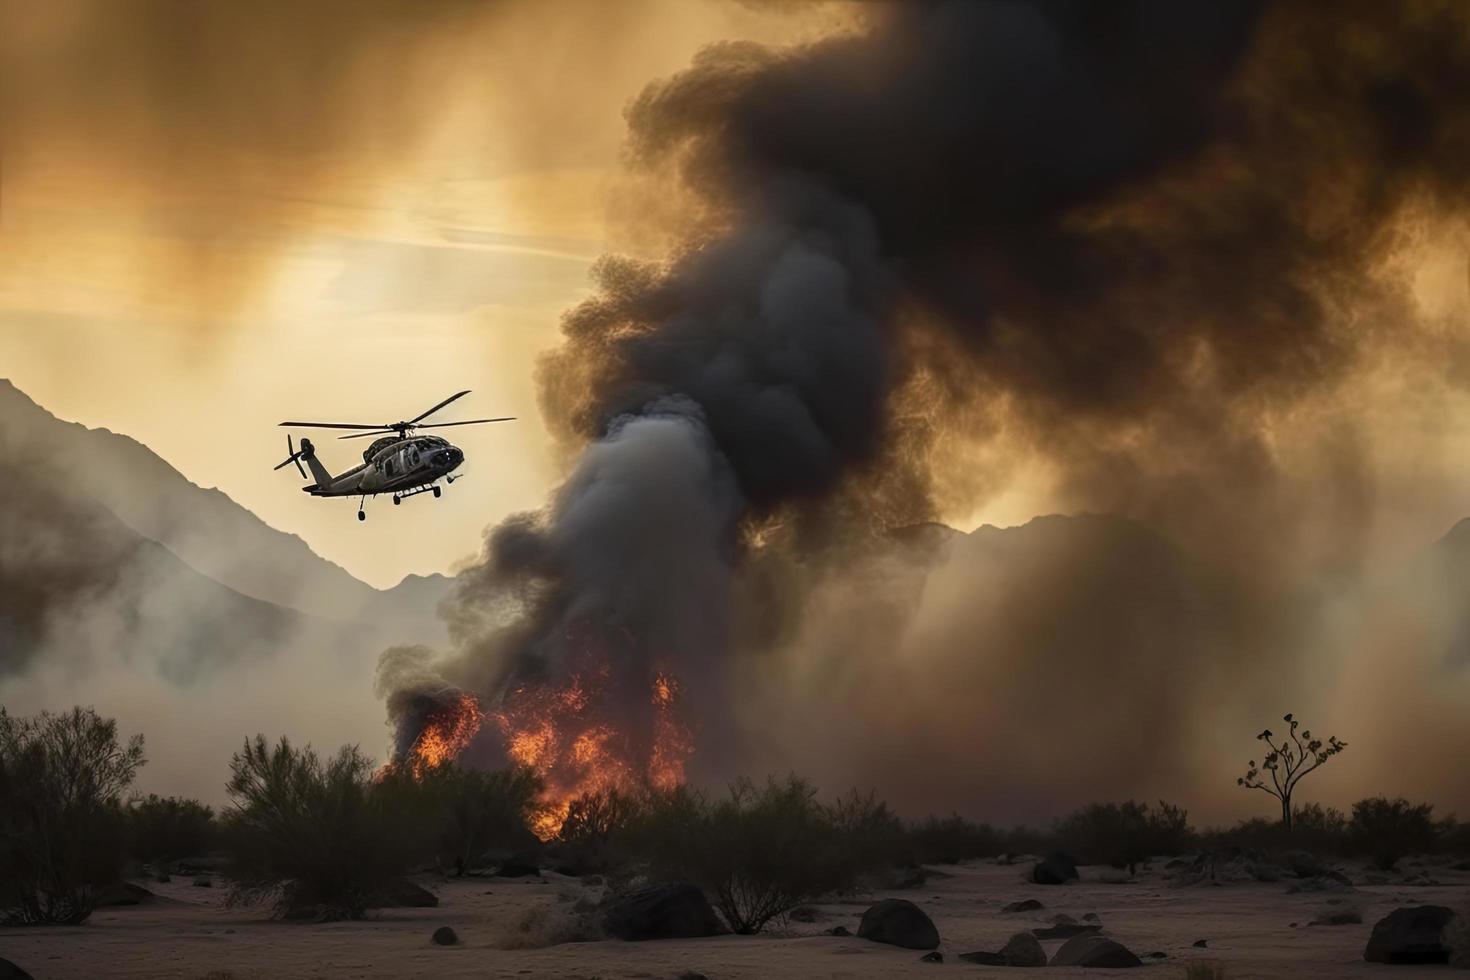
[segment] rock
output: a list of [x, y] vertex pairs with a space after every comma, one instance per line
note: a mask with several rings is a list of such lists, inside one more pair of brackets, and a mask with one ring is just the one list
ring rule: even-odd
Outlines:
[[1082, 917], [1084, 922], [1100, 923], [1100, 918], [1096, 912], [1089, 912]]
[[920, 962], [931, 963], [943, 963], [944, 959], [943, 954], [937, 951], [933, 951], [925, 954], [920, 958]]
[[817, 909], [810, 906], [800, 906], [787, 913], [789, 919], [793, 921], [805, 923], [813, 923], [817, 921], [822, 917], [822, 913]]
[[1057, 913], [1052, 916], [1050, 921], [1055, 925], [1073, 925], [1077, 924], [1077, 920], [1065, 913]]
[[1062, 923], [1049, 927], [1036, 928], [1031, 930], [1031, 934], [1038, 939], [1068, 939], [1078, 936], [1098, 933], [1102, 929], [1100, 925], [1071, 922], [1072, 923]]
[[35, 980], [30, 974], [11, 961], [0, 956], [0, 980]]
[[604, 924], [609, 934], [630, 941], [705, 937], [719, 934], [722, 930], [719, 920], [700, 889], [690, 883], [674, 882], [652, 886], [630, 893], [610, 903], [604, 911]]
[[1113, 968], [1139, 967], [1143, 964], [1138, 957], [1119, 943], [1096, 935], [1079, 935], [1065, 942], [1051, 960], [1051, 966], [1067, 966]]
[[130, 882], [123, 881], [107, 886], [98, 894], [95, 907], [133, 906], [153, 901], [158, 897], [148, 889]]
[[1196, 948], [1207, 948], [1207, 939], [1201, 939], [1196, 941], [1192, 945]]
[[1143, 955], [1141, 959], [1160, 961], [1167, 959], [1167, 954], [1162, 951], [1155, 951]]
[[431, 937], [434, 944], [445, 946], [449, 946], [457, 944], [459, 940], [457, 934], [453, 928], [448, 926], [442, 926], [435, 930]]
[[1035, 899], [1028, 899], [1010, 903], [1004, 906], [1001, 911], [1005, 913], [1015, 913], [1039, 910], [1044, 908], [1043, 903]]
[[502, 863], [495, 872], [495, 876], [507, 878], [534, 877], [539, 877], [540, 870], [536, 862], [522, 858], [510, 858]]
[[1013, 935], [1000, 952], [1005, 965], [1015, 967], [1044, 967], [1047, 963], [1045, 952], [1036, 938], [1028, 933], [1018, 933]]
[[825, 931], [827, 935], [838, 937], [848, 937], [852, 935], [851, 931], [842, 925], [837, 925]]
[[864, 913], [857, 933], [858, 937], [911, 949], [927, 950], [936, 948], [940, 941], [936, 927], [927, 915], [913, 903], [902, 899], [886, 899], [873, 905]]
[[1445, 941], [1445, 927], [1456, 914], [1445, 906], [1423, 905], [1398, 908], [1375, 924], [1364, 952], [1364, 959], [1369, 962], [1393, 964], [1440, 964], [1449, 962], [1450, 949]]
[[392, 883], [387, 889], [379, 905], [373, 907], [388, 908], [433, 908], [438, 906], [439, 900], [435, 894], [405, 877]]
[[1069, 855], [1059, 851], [1050, 853], [1033, 867], [1031, 878], [1036, 884], [1059, 885], [1079, 878], [1075, 862]]
[[194, 877], [192, 883], [194, 887], [211, 888], [213, 883], [211, 878], [204, 875]]
[[1310, 926], [1336, 926], [1361, 924], [1363, 920], [1360, 912], [1356, 909], [1336, 909], [1325, 912], [1309, 922]]

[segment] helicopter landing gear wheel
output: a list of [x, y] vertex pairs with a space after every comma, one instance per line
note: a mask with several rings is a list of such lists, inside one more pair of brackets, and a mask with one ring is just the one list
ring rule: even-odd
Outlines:
[[401, 504], [401, 497], [397, 496], [393, 496], [393, 504], [396, 506]]
[[442, 492], [442, 488], [435, 486], [433, 489], [433, 495], [436, 499], [441, 497]]
[[364, 511], [365, 497], [361, 497], [360, 499], [357, 517], [360, 522], [365, 521], [365, 513]]
[[358, 510], [357, 517], [359, 521], [365, 521], [365, 514], [362, 510]]

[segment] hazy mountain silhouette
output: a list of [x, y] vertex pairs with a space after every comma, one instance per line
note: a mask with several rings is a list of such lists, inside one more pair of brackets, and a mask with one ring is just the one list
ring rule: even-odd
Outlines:
[[115, 656], [151, 656], [168, 675], [183, 680], [204, 665], [303, 643], [315, 647], [360, 644], [369, 659], [390, 642], [438, 642], [444, 632], [434, 608], [452, 583], [442, 576], [411, 576], [392, 590], [376, 590], [312, 552], [300, 538], [273, 529], [218, 490], [198, 488], [146, 447], [125, 436], [58, 420], [6, 381], [0, 380], [0, 478], [6, 487], [7, 506], [0, 510], [0, 672], [14, 671], [47, 645], [78, 653], [113, 646]]

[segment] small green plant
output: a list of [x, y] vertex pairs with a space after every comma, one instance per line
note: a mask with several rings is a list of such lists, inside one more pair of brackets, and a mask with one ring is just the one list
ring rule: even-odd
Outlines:
[[120, 744], [115, 721], [99, 717], [93, 710], [78, 707], [58, 715], [47, 712], [28, 718], [11, 716], [0, 706], [0, 921], [18, 924], [81, 923], [91, 915], [101, 888], [119, 879], [126, 850], [126, 827], [120, 799], [145, 761], [142, 735]]
[[1256, 737], [1270, 748], [1259, 767], [1254, 759], [1249, 762], [1246, 774], [1236, 780], [1239, 786], [1260, 791], [1276, 798], [1280, 804], [1282, 824], [1289, 834], [1293, 826], [1293, 795], [1300, 781], [1348, 746], [1332, 735], [1326, 743], [1314, 738], [1309, 730], [1304, 730], [1298, 735], [1299, 722], [1289, 713], [1282, 718], [1289, 725], [1288, 736], [1277, 740], [1268, 728]]

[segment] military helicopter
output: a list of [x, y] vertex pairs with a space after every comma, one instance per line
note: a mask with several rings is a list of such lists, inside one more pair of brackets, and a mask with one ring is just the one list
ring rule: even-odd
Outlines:
[[316, 497], [359, 497], [358, 521], [365, 520], [364, 504], [367, 497], [391, 492], [395, 506], [408, 497], [431, 491], [436, 498], [441, 497], [440, 477], [448, 484], [458, 478], [451, 473], [465, 460], [463, 452], [443, 438], [431, 435], [412, 435], [416, 430], [495, 422], [512, 421], [514, 417], [482, 419], [424, 425], [421, 421], [470, 392], [460, 391], [410, 420], [376, 425], [290, 421], [279, 423], [284, 427], [303, 427], [362, 430], [339, 438], [350, 439], [379, 435], [363, 453], [363, 463], [334, 477], [317, 458], [312, 442], [303, 436], [298, 450], [288, 432], [288, 458], [273, 468], [277, 471], [293, 462], [304, 480], [308, 477], [300, 462], [305, 461], [316, 481], [301, 489]]

